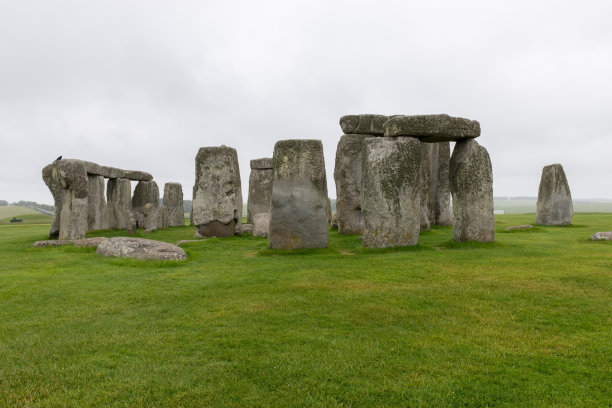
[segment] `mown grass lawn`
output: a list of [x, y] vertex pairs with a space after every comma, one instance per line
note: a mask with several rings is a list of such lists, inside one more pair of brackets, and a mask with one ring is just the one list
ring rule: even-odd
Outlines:
[[[496, 242], [492, 244], [453, 244], [451, 228], [437, 228], [422, 234], [418, 247], [389, 250], [362, 249], [358, 236], [340, 236], [332, 231], [329, 249], [287, 252], [268, 250], [266, 239], [251, 237], [206, 240], [184, 245], [189, 257], [186, 262], [152, 263], [98, 257], [92, 248], [30, 248], [31, 242], [45, 237], [49, 225], [0, 225], [0, 406], [235, 407], [262, 406], [291, 407], [397, 407], [401, 406], [468, 407], [503, 406], [612, 407], [612, 242], [592, 242], [587, 239], [594, 232], [612, 230], [612, 214], [576, 214], [571, 227], [539, 227], [529, 231], [501, 232], [505, 226], [534, 222], [534, 214], [496, 216]], [[193, 237], [193, 227], [178, 227], [145, 236], [170, 242]], [[112, 236], [120, 233], [106, 231], [90, 235]]]

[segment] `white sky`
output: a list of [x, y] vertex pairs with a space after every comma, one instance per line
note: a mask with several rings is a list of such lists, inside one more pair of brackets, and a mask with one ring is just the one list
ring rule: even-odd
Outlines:
[[599, 197], [612, 199], [612, 30], [610, 1], [333, 1], [270, 1], [0, 0], [0, 199], [53, 202], [40, 174], [42, 167], [61, 155], [121, 168], [152, 172], [162, 191], [164, 182], [182, 182], [185, 199], [190, 199], [195, 174], [194, 159], [199, 147], [225, 144], [238, 149], [245, 202], [248, 189], [249, 159], [271, 156], [277, 139], [317, 138], [323, 140], [330, 196], [335, 197], [333, 170], [336, 145], [342, 132], [337, 122], [342, 115], [361, 113], [402, 114], [446, 113], [481, 121], [482, 135], [478, 140], [492, 155], [495, 196], [536, 195], [542, 166], [556, 162], [563, 163], [574, 198]]

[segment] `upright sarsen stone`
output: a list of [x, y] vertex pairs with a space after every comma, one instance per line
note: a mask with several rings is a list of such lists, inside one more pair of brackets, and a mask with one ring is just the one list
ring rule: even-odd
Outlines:
[[[132, 211], [136, 225], [134, 226], [137, 228], [142, 228], [149, 231], [157, 229], [157, 223], [160, 197], [159, 196], [159, 189], [155, 181], [139, 181], [135, 188], [132, 200]], [[150, 203], [150, 207], [146, 205]]]
[[104, 177], [100, 175], [88, 175], [88, 230], [99, 230], [108, 228], [108, 215], [107, 204], [105, 198], [105, 188]]
[[433, 221], [434, 197], [437, 179], [437, 173], [434, 169], [437, 163], [437, 155], [438, 151], [436, 143], [427, 143], [421, 142], [421, 152], [420, 159], [419, 180], [420, 202], [420, 231], [429, 230]]
[[106, 193], [107, 199], [108, 221], [108, 227], [111, 229], [116, 229], [131, 228], [132, 209], [131, 198], [131, 183], [129, 179], [121, 178], [110, 178], [107, 183], [107, 189]]
[[368, 138], [365, 142], [365, 149], [363, 159], [362, 210], [365, 222], [363, 237], [363, 246], [379, 248], [415, 245], [418, 241], [420, 229], [420, 188], [419, 181], [421, 144], [417, 138], [405, 137], [401, 138]]
[[273, 173], [273, 162], [272, 158], [261, 158], [252, 160], [250, 162], [251, 171], [249, 179], [249, 190], [247, 208], [247, 223], [254, 224], [254, 218], [257, 214], [264, 213], [269, 213], [271, 200]]
[[362, 172], [363, 156], [366, 138], [375, 136], [358, 134], [346, 134], [341, 137], [338, 143], [336, 154], [334, 176], [336, 187], [336, 209], [338, 229], [340, 234], [362, 234], [364, 227], [364, 220], [361, 209]]
[[450, 199], [451, 195], [450, 191], [449, 180], [450, 150], [450, 142], [439, 142], [438, 144], [437, 170], [437, 174], [435, 186], [434, 201], [434, 224], [443, 226], [452, 225], [453, 221], [453, 218], [450, 211]]
[[67, 160], [55, 161], [52, 166], [52, 176], [54, 183], [66, 190], [60, 215], [60, 219], [59, 240], [73, 240], [85, 238], [88, 227], [87, 217], [88, 213], [88, 178], [85, 164], [82, 160], [66, 159]]
[[269, 247], [277, 249], [316, 248], [328, 247], [328, 224], [326, 211], [327, 203], [327, 189], [325, 168], [322, 144], [320, 140], [283, 140], [277, 142], [274, 149], [273, 161], [274, 169], [270, 215], [269, 236]]
[[454, 223], [453, 236], [453, 241], [469, 241], [490, 242], [494, 240], [494, 214], [493, 191], [493, 178], [491, 162], [488, 152], [473, 139], [467, 139], [456, 143], [450, 162], [449, 172], [450, 186], [453, 202]]
[[159, 212], [158, 228], [166, 228], [172, 226], [185, 226], [182, 185], [179, 183], [165, 183], [164, 188], [163, 202]]
[[62, 188], [61, 184], [53, 179], [53, 164], [49, 164], [42, 169], [42, 176], [43, 180], [51, 192], [54, 200], [54, 211], [52, 223], [49, 232], [49, 238], [54, 239], [59, 238], [61, 212], [66, 190]]
[[193, 191], [193, 222], [196, 227], [196, 237], [225, 237], [241, 234], [242, 210], [242, 201], [241, 184], [237, 153], [235, 149], [226, 146], [206, 147], [200, 148], [196, 156], [196, 179]]
[[571, 194], [565, 173], [561, 164], [554, 164], [543, 167], [538, 193], [536, 219], [536, 224], [556, 226], [566, 225], [570, 225], [573, 215], [573, 206]]

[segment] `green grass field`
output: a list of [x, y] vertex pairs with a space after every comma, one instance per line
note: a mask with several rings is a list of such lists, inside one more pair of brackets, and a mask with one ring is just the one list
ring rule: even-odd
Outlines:
[[[592, 242], [587, 239], [594, 232], [612, 230], [612, 214], [577, 214], [571, 227], [538, 227], [532, 230], [503, 232], [505, 226], [534, 222], [534, 214], [496, 216], [496, 242], [491, 244], [451, 243], [452, 229], [439, 227], [422, 234], [418, 247], [380, 250], [362, 248], [358, 237], [330, 233], [330, 248], [289, 252], [268, 250], [266, 239], [253, 237], [210, 239], [185, 245], [188, 261], [166, 263], [100, 258], [93, 249], [67, 247], [30, 248], [32, 241], [46, 238], [48, 224], [0, 225], [0, 407], [313, 407], [612, 407], [612, 242]], [[180, 227], [139, 235], [170, 242], [193, 238], [193, 227]], [[106, 231], [89, 234], [111, 236], [119, 233]]]

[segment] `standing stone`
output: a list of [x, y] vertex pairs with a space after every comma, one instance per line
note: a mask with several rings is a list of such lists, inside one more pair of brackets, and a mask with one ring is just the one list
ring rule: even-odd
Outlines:
[[450, 162], [449, 170], [450, 176], [449, 182], [452, 195], [454, 219], [453, 241], [469, 241], [490, 242], [494, 241], [494, 214], [493, 191], [493, 178], [491, 162], [488, 152], [473, 139], [467, 139], [456, 143]]
[[226, 146], [206, 147], [200, 148], [196, 156], [196, 179], [193, 191], [193, 222], [196, 227], [196, 237], [226, 237], [241, 234], [242, 214], [242, 201], [241, 184], [237, 153], [235, 149]]
[[379, 248], [414, 245], [418, 242], [420, 227], [420, 188], [419, 181], [421, 144], [417, 138], [370, 138], [366, 140], [363, 161], [362, 202], [362, 210], [365, 222], [363, 237], [363, 246]]
[[[159, 207], [159, 190], [155, 181], [139, 181], [135, 188], [133, 197], [132, 198], [132, 210], [135, 221], [135, 227], [151, 231], [157, 229], [157, 222]], [[145, 210], [145, 205], [150, 203], [150, 207]]]
[[88, 175], [88, 230], [100, 230], [108, 228], [108, 212], [105, 197], [105, 188], [104, 177], [99, 175]]
[[79, 160], [69, 159], [54, 161], [51, 169], [53, 182], [66, 190], [60, 215], [60, 221], [59, 238], [60, 240], [85, 238], [88, 225], [87, 219], [88, 209], [88, 180], [85, 162]]
[[570, 225], [573, 215], [573, 206], [571, 194], [565, 173], [561, 164], [553, 164], [543, 167], [542, 174], [538, 193], [536, 219], [536, 224], [556, 226], [566, 225]]
[[362, 205], [361, 200], [363, 155], [366, 138], [375, 136], [370, 135], [356, 134], [346, 134], [341, 137], [337, 147], [335, 165], [334, 176], [336, 187], [336, 210], [338, 230], [339, 234], [362, 234], [365, 224], [361, 209]]
[[179, 183], [166, 183], [164, 186], [163, 204], [160, 208], [159, 213], [158, 228], [167, 228], [171, 226], [185, 226], [182, 185]]
[[277, 249], [320, 248], [327, 247], [328, 243], [327, 197], [327, 186], [322, 142], [318, 140], [284, 140], [276, 142], [273, 158], [274, 170], [270, 216], [269, 241], [270, 248]]
[[432, 184], [436, 182], [437, 177], [433, 177], [432, 167], [436, 161], [435, 155], [437, 155], [436, 144], [421, 142], [421, 149], [419, 175], [420, 207], [420, 231], [429, 230], [433, 219], [432, 215], [434, 203], [433, 202], [433, 195], [436, 187]]
[[264, 237], [268, 237], [269, 233], [269, 228], [270, 218], [269, 213], [259, 213], [255, 215], [253, 222], [253, 228], [252, 232], [253, 236]]
[[107, 198], [108, 220], [108, 227], [111, 229], [116, 229], [131, 228], [132, 207], [131, 200], [131, 183], [129, 179], [121, 178], [110, 178], [107, 183]]
[[249, 190], [247, 208], [247, 223], [253, 224], [255, 215], [262, 213], [269, 213], [271, 200], [273, 172], [273, 158], [262, 158], [250, 161], [251, 172], [249, 179]]
[[54, 211], [52, 223], [49, 232], [49, 238], [54, 239], [59, 238], [60, 226], [60, 221], [62, 206], [66, 191], [61, 185], [53, 179], [53, 164], [49, 164], [43, 168], [42, 173], [43, 180], [51, 192], [54, 199]]
[[451, 196], [449, 184], [450, 145], [450, 142], [437, 142], [438, 148], [437, 173], [436, 182], [436, 187], [434, 199], [434, 215], [435, 225], [441, 225], [443, 226], [452, 225], [453, 220], [450, 210], [450, 196]]

